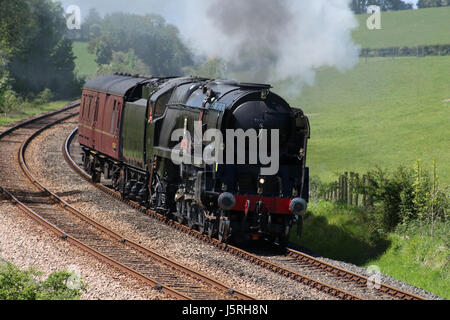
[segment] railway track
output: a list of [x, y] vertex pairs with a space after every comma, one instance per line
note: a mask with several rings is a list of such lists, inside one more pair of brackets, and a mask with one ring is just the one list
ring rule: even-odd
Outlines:
[[[208, 236], [175, 221], [166, 219], [166, 217], [152, 210], [143, 207], [139, 204], [131, 200], [123, 199], [119, 193], [104, 185], [97, 183], [93, 183], [91, 178], [76, 162], [72, 157], [70, 153], [70, 147], [73, 140], [77, 133], [76, 128], [66, 140], [63, 150], [64, 155], [67, 161], [74, 169], [78, 173], [86, 180], [93, 184], [99, 189], [108, 194], [126, 203], [136, 209], [150, 216], [202, 241], [241, 258], [259, 266], [326, 293], [339, 299], [348, 300], [381, 299], [414, 300], [427, 300], [417, 295], [380, 283], [374, 283], [368, 278], [332, 265], [304, 253], [287, 248], [286, 254], [274, 258], [269, 258], [254, 254], [233, 246], [225, 244], [216, 239], [212, 239]], [[319, 281], [307, 275], [306, 269], [313, 269], [320, 272], [323, 276], [324, 282]], [[349, 292], [341, 289], [337, 286], [329, 283], [352, 284], [353, 290]]]
[[[71, 144], [78, 131], [74, 130], [70, 136], [66, 140], [63, 150], [64, 155], [68, 163], [86, 180], [91, 183], [104, 192], [111, 195], [138, 210], [185, 233], [189, 234], [201, 240], [218, 248], [248, 261], [254, 264], [279, 274], [328, 294], [336, 298], [344, 300], [360, 300], [367, 299], [367, 295], [363, 295], [365, 289], [359, 286], [359, 290], [356, 290], [357, 294], [343, 290], [329, 283], [319, 281], [312, 276], [307, 276], [308, 272], [301, 272], [292, 268], [275, 263], [256, 255], [250, 253], [236, 247], [224, 244], [216, 239], [213, 239], [175, 221], [168, 220], [163, 216], [151, 210], [147, 209], [132, 201], [123, 199], [120, 194], [103, 184], [93, 183], [91, 177], [80, 168], [76, 161], [71, 155]], [[324, 271], [328, 276], [330, 276], [330, 272]], [[296, 258], [295, 263], [300, 264]], [[349, 279], [343, 279], [345, 283]]]
[[84, 215], [41, 184], [35, 177], [28, 167], [25, 156], [26, 148], [35, 137], [45, 130], [63, 121], [78, 115], [78, 103], [75, 103], [59, 111], [50, 113], [22, 123], [7, 130], [0, 134], [0, 151], [2, 155], [0, 162], [0, 173], [2, 177], [0, 188], [1, 193], [36, 221], [53, 231], [59, 237], [92, 254], [98, 258], [147, 283], [175, 299], [192, 300], [210, 300], [233, 299], [252, 300], [253, 298], [241, 292], [234, 290], [207, 276], [185, 267], [168, 258], [162, 256], [127, 239]]
[[297, 264], [310, 266], [320, 270], [326, 273], [334, 275], [335, 277], [339, 277], [357, 284], [360, 288], [367, 288], [369, 285], [375, 287], [379, 295], [384, 295], [389, 296], [395, 299], [404, 300], [426, 300], [426, 299], [415, 294], [404, 291], [382, 283], [376, 283], [367, 277], [355, 273], [333, 265], [320, 260], [304, 253], [288, 248], [285, 257]]

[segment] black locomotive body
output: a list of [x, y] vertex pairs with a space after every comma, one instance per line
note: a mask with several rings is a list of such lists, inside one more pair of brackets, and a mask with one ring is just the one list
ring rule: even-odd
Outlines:
[[[292, 108], [281, 97], [270, 91], [271, 86], [191, 77], [183, 78], [165, 78], [143, 77], [117, 74], [90, 80], [84, 87], [80, 114], [79, 141], [84, 151], [83, 158], [86, 171], [90, 173], [95, 181], [106, 180], [124, 196], [221, 240], [226, 241], [232, 237], [237, 240], [266, 238], [286, 243], [293, 223], [297, 222], [301, 231], [301, 216], [305, 212], [308, 199], [308, 169], [305, 165], [307, 147], [310, 131], [308, 119], [301, 110]], [[251, 140], [245, 143], [244, 157], [246, 161], [225, 162], [197, 159], [194, 150], [200, 150], [200, 156], [211, 143], [198, 137], [214, 128], [223, 134], [224, 140], [220, 145], [225, 158], [232, 151], [227, 149], [227, 131], [257, 132], [259, 138], [262, 129], [272, 132], [277, 129], [279, 140], [279, 169], [272, 175], [262, 175], [268, 165], [260, 161], [248, 163], [252, 155]], [[178, 163], [173, 160], [173, 153], [187, 156], [191, 161]], [[188, 141], [184, 137], [174, 138], [173, 133], [177, 130], [193, 138]], [[243, 150], [232, 150], [237, 153]]]

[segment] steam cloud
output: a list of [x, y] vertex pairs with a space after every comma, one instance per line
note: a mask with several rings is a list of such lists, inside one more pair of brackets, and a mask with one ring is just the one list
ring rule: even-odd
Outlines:
[[359, 25], [349, 7], [350, 0], [229, 0], [225, 2], [218, 0], [198, 0], [195, 6], [188, 6], [187, 15], [193, 23], [185, 25], [196, 49], [211, 56], [216, 56], [233, 63], [233, 69], [246, 72], [249, 81], [269, 81], [292, 80], [295, 87], [313, 84], [317, 68], [324, 66], [336, 67], [341, 72], [353, 68], [358, 61], [360, 48], [352, 40], [351, 31]]
[[296, 91], [306, 84], [311, 86], [314, 82], [316, 69], [325, 66], [335, 67], [342, 72], [352, 68], [357, 63], [360, 49], [352, 40], [351, 31], [359, 25], [349, 5], [351, 0], [171, 0], [129, 0], [125, 7], [122, 0], [62, 0], [65, 6], [69, 4], [76, 4], [82, 7], [83, 12], [87, 13], [88, 8], [94, 6], [103, 14], [118, 11], [137, 13], [158, 13], [166, 17], [168, 22], [176, 24], [194, 52], [211, 57], [218, 57], [229, 62], [231, 71], [239, 71], [239, 80], [261, 82], [274, 82], [288, 79]]

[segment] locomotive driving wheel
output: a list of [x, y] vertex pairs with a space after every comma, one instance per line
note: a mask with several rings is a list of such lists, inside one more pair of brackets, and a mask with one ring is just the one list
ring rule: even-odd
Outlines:
[[177, 211], [177, 221], [181, 224], [185, 223], [184, 222], [185, 205], [184, 201], [180, 201], [176, 203]]
[[205, 222], [205, 228], [209, 237], [213, 238], [217, 236], [218, 227], [217, 226], [217, 220], [215, 219], [207, 219]]
[[196, 223], [196, 214], [195, 205], [194, 207], [191, 203], [187, 202], [185, 206], [186, 207], [187, 219], [187, 223], [189, 228], [193, 229]]
[[226, 217], [221, 217], [219, 224], [218, 231], [218, 237], [219, 241], [224, 242], [224, 243], [227, 242], [230, 230], [230, 220]]
[[199, 207], [198, 214], [198, 229], [200, 233], [204, 234], [207, 229], [208, 226], [207, 225], [206, 213], [204, 209], [200, 208]]

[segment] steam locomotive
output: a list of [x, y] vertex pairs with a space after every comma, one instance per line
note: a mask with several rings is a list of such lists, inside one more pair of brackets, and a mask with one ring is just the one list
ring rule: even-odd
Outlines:
[[[302, 215], [307, 210], [309, 175], [306, 165], [307, 142], [310, 134], [309, 119], [300, 109], [291, 108], [287, 102], [271, 91], [271, 85], [246, 83], [191, 77], [174, 78], [117, 74], [102, 76], [88, 81], [83, 88], [79, 118], [78, 139], [83, 151], [82, 157], [85, 171], [91, 175], [94, 182], [103, 180], [124, 196], [165, 215], [222, 241], [242, 241], [264, 239], [286, 243], [293, 225], [297, 222], [299, 235], [302, 228]], [[211, 129], [221, 132], [230, 140], [239, 138], [225, 135], [228, 130], [254, 131], [260, 134], [262, 129], [278, 133], [279, 170], [274, 175], [263, 175], [268, 164], [261, 161], [249, 163], [254, 145], [248, 138], [240, 150], [227, 150], [228, 143], [218, 144], [225, 155], [243, 151], [246, 162], [222, 163], [215, 158], [209, 161], [202, 159], [178, 163], [172, 159], [175, 154], [187, 154], [194, 149], [204, 151], [211, 145], [205, 140], [186, 140], [186, 135], [195, 136], [196, 124], [202, 134]], [[172, 137], [176, 130], [183, 132], [183, 137]], [[273, 146], [269, 145], [268, 150], [273, 153]]]

